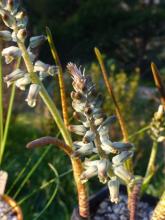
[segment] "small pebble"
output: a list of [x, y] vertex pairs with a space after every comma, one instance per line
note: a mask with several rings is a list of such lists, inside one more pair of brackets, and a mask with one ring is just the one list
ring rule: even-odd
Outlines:
[[[110, 200], [105, 199], [99, 206], [97, 211], [95, 215], [92, 219], [95, 220], [129, 220], [129, 212], [127, 206], [127, 196], [123, 195], [121, 195], [119, 204], [113, 204], [108, 201]], [[148, 203], [144, 202], [139, 202], [137, 208], [137, 219], [140, 220], [150, 220], [153, 211], [153, 207], [150, 207]]]
[[[5, 202], [1, 200], [0, 201], [0, 220], [18, 220], [17, 216], [13, 215], [13, 213], [11, 210], [10, 212], [11, 208], [6, 202]], [[6, 213], [8, 214], [5, 214]]]

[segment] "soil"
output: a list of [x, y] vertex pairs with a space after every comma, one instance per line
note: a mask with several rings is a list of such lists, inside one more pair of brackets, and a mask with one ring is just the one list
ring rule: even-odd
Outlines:
[[12, 211], [11, 206], [8, 205], [5, 201], [1, 200], [0, 201], [0, 220], [18, 220], [18, 219], [15, 213]]
[[[102, 202], [100, 204], [94, 215], [93, 217], [92, 215], [92, 220], [129, 220], [129, 212], [127, 206], [127, 196], [125, 195], [120, 195], [120, 200], [119, 204], [112, 204], [108, 198], [106, 199]], [[140, 201], [137, 206], [137, 213], [136, 220], [150, 220], [151, 218], [152, 212], [154, 208], [147, 203], [142, 201]]]

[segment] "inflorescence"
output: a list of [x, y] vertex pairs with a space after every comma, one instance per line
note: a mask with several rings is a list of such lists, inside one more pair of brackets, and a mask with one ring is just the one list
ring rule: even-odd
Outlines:
[[[9, 42], [13, 42], [16, 44], [13, 46], [11, 46], [2, 50], [2, 55], [5, 59], [6, 64], [10, 64], [14, 59], [19, 60], [23, 56], [23, 52], [18, 45], [21, 44], [25, 47], [25, 42], [27, 39], [27, 31], [28, 17], [25, 10], [21, 6], [19, 0], [0, 0], [0, 14], [4, 23], [10, 30], [4, 30], [0, 31], [0, 39]], [[27, 70], [22, 70], [18, 68], [8, 75], [4, 77], [4, 81], [6, 82], [8, 87], [14, 83], [20, 90], [25, 90], [26, 86], [30, 84], [29, 92], [26, 100], [29, 106], [35, 107], [36, 103], [36, 99], [38, 94], [40, 90], [40, 85], [32, 82], [31, 73]], [[36, 73], [41, 81], [45, 79], [49, 75], [53, 76], [57, 71], [57, 67], [46, 64], [40, 60], [36, 60], [37, 58], [35, 53], [35, 49], [39, 47], [47, 38], [43, 35], [39, 36], [34, 36], [29, 39], [28, 46], [26, 50], [33, 66], [33, 72]]]
[[[75, 111], [73, 115], [82, 125], [70, 125], [69, 128], [70, 131], [82, 136], [82, 141], [76, 141], [73, 143], [74, 149], [73, 157], [80, 157], [84, 159], [84, 162], [83, 162], [85, 170], [82, 174], [80, 178], [82, 183], [85, 183], [89, 179], [94, 176], [98, 175], [99, 180], [103, 183], [108, 185], [110, 193], [110, 198], [112, 202], [119, 203], [119, 186], [121, 181], [128, 185], [132, 185], [134, 181], [134, 176], [126, 169], [124, 164], [126, 160], [127, 160], [133, 156], [133, 151], [131, 150], [133, 146], [131, 143], [113, 142], [110, 140], [109, 129], [112, 124], [115, 120], [115, 116], [107, 117], [102, 109], [103, 99], [101, 95], [97, 93], [95, 86], [92, 82], [91, 78], [85, 75], [85, 71], [82, 73], [80, 69], [79, 70], [75, 64], [69, 63], [67, 67], [72, 77], [73, 81], [73, 86], [74, 90], [71, 94], [72, 101], [72, 105]], [[94, 153], [100, 159], [92, 160], [90, 158]]]

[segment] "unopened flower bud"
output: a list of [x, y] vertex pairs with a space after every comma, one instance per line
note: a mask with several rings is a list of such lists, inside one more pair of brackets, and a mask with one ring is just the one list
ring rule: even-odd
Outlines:
[[16, 26], [16, 22], [15, 17], [5, 10], [1, 10], [0, 12], [2, 17], [2, 19], [6, 26], [12, 29], [14, 29]]
[[85, 183], [86, 182], [91, 178], [97, 175], [97, 167], [96, 166], [92, 166], [90, 167], [85, 171], [82, 173], [80, 179], [82, 183]]
[[24, 42], [27, 36], [27, 32], [26, 29], [20, 29], [17, 34], [17, 37], [20, 41]]
[[37, 97], [40, 90], [40, 85], [36, 84], [31, 84], [30, 87], [28, 95], [26, 100], [25, 100], [28, 104], [30, 107], [35, 107], [36, 105]]
[[15, 14], [17, 12], [19, 5], [19, 0], [7, 0], [6, 6], [5, 9], [13, 14]]
[[112, 158], [112, 163], [116, 165], [118, 165], [122, 164], [127, 160], [133, 156], [133, 152], [131, 151], [125, 151], [121, 152], [121, 153], [117, 155]]
[[38, 47], [47, 39], [46, 36], [42, 35], [41, 36], [37, 36], [33, 37], [30, 38], [30, 42], [29, 47], [33, 49], [34, 48]]
[[2, 31], [0, 31], [0, 39], [6, 41], [11, 41], [12, 39], [11, 32], [6, 30]]
[[109, 182], [108, 181], [108, 186], [110, 195], [110, 199], [112, 203], [113, 202], [117, 204], [119, 201], [119, 184], [120, 186], [118, 178], [115, 176], [114, 177], [113, 176]]
[[113, 166], [115, 175], [117, 176], [127, 184], [129, 184], [134, 178], [132, 174], [127, 171], [123, 165], [118, 165], [120, 166]]
[[70, 131], [78, 135], [83, 135], [81, 136], [85, 135], [86, 131], [86, 128], [82, 125], [69, 125], [68, 127], [69, 131]]
[[4, 81], [6, 82], [8, 87], [15, 81], [21, 78], [25, 75], [25, 72], [19, 69], [17, 69], [8, 75], [4, 77]]
[[5, 58], [5, 60], [6, 64], [12, 63], [11, 62], [15, 59], [13, 58], [18, 58], [22, 56], [22, 52], [21, 51], [18, 47], [12, 46], [9, 47], [2, 50], [2, 56], [6, 57]]
[[25, 11], [20, 11], [16, 14], [15, 18], [16, 16], [17, 26], [20, 28], [24, 28], [22, 29], [26, 28], [28, 21], [28, 17]]
[[25, 74], [23, 78], [18, 79], [15, 84], [19, 89], [24, 91], [26, 86], [27, 85], [31, 83], [31, 80], [29, 74]]

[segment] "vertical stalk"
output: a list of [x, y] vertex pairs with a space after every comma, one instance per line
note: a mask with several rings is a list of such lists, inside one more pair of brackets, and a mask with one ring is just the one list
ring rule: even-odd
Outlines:
[[165, 86], [158, 70], [156, 65], [153, 63], [151, 63], [151, 68], [155, 83], [155, 84], [159, 91], [161, 96], [161, 101], [164, 107], [165, 110]]
[[[11, 119], [12, 109], [13, 111], [13, 106], [15, 95], [15, 84], [13, 84], [11, 90], [10, 98], [9, 103], [7, 114], [6, 122], [5, 123], [5, 127], [3, 133], [1, 144], [0, 159], [0, 164], [2, 164], [3, 156], [5, 149], [7, 139], [8, 135], [9, 127]], [[17, 59], [19, 60], [17, 61], [15, 69], [17, 69], [19, 67], [21, 59]], [[3, 108], [3, 104], [2, 102], [2, 106]], [[3, 118], [3, 115], [2, 116]]]
[[[105, 84], [110, 95], [111, 96], [114, 103], [115, 107], [116, 114], [120, 124], [121, 129], [123, 136], [125, 142], [128, 142], [128, 133], [125, 122], [123, 117], [118, 103], [115, 96], [111, 83], [109, 81], [108, 76], [104, 63], [102, 56], [98, 48], [94, 48], [95, 52], [97, 58], [100, 65], [100, 66], [104, 80]], [[127, 169], [133, 173], [133, 168], [132, 159], [130, 159], [126, 161], [126, 165]]]
[[87, 187], [86, 185], [81, 183], [80, 179], [80, 175], [81, 175], [83, 171], [83, 167], [81, 161], [79, 159], [75, 158], [71, 158], [71, 161], [73, 169], [73, 173], [75, 181], [77, 187], [79, 208], [79, 212], [80, 216], [84, 218], [88, 218], [89, 216], [89, 212], [88, 195]]
[[2, 145], [1, 147], [3, 136], [3, 87], [2, 72], [2, 58], [0, 54], [0, 156], [2, 153], [1, 154], [2, 149]]
[[15, 84], [13, 84], [11, 89], [11, 93], [8, 109], [7, 116], [5, 126], [4, 132], [3, 139], [1, 146], [1, 151], [0, 160], [0, 164], [2, 164], [2, 161], [5, 148], [6, 144], [6, 142], [8, 134], [9, 128], [11, 117], [13, 106], [15, 95]]
[[56, 49], [50, 29], [47, 26], [46, 30], [47, 34], [47, 37], [52, 54], [53, 57], [58, 68], [58, 77], [60, 89], [61, 99], [62, 108], [64, 123], [66, 127], [67, 127], [69, 123], [68, 116], [67, 103], [65, 87], [64, 79], [63, 74], [62, 66]]
[[150, 157], [147, 168], [145, 176], [143, 181], [142, 188], [142, 192], [144, 192], [148, 185], [155, 172], [155, 162], [158, 149], [158, 143], [155, 141], [154, 140], [151, 152]]
[[[27, 69], [30, 75], [33, 82], [38, 84], [41, 86], [40, 95], [43, 100], [45, 104], [48, 108], [62, 135], [67, 145], [68, 144], [71, 148], [72, 146], [72, 142], [71, 137], [67, 129], [64, 124], [62, 119], [54, 103], [36, 74], [33, 71], [33, 65], [28, 54], [25, 46], [23, 42], [17, 41], [18, 45], [22, 52], [22, 56], [25, 63]], [[73, 168], [74, 176], [78, 193], [79, 204], [80, 216], [84, 217], [88, 217], [89, 212], [88, 203], [88, 197], [87, 190], [85, 185], [81, 184], [80, 180], [80, 176], [82, 172], [82, 165], [80, 160], [75, 161], [74, 159], [71, 159]]]

